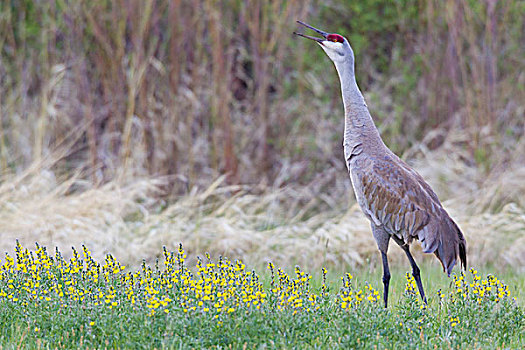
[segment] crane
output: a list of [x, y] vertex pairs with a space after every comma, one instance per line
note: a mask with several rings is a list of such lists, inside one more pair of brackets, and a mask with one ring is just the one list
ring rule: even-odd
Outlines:
[[467, 264], [466, 249], [466, 241], [461, 231], [442, 206], [436, 194], [420, 175], [385, 145], [373, 121], [364, 98], [356, 82], [354, 53], [347, 39], [339, 34], [325, 32], [303, 22], [296, 22], [318, 33], [322, 38], [307, 35], [295, 32], [299, 36], [316, 41], [333, 62], [339, 76], [344, 107], [344, 138], [343, 143], [345, 160], [356, 198], [364, 214], [370, 220], [372, 232], [382, 257], [384, 290], [383, 297], [385, 308], [387, 307], [390, 276], [387, 253], [391, 237], [405, 253], [411, 265], [412, 273], [422, 299], [426, 304], [426, 299], [420, 276], [420, 271], [409, 249], [414, 239], [420, 242], [424, 253], [434, 253], [449, 277], [459, 257], [464, 270]]

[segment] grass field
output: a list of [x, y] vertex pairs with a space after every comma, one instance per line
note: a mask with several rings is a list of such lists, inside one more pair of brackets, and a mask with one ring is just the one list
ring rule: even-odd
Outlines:
[[[0, 348], [357, 348], [524, 348], [525, 230], [525, 68], [525, 1], [414, 0], [310, 1], [285, 0], [149, 1], [24, 1], [0, 1]], [[424, 309], [404, 277], [409, 268], [404, 252], [393, 246], [388, 253], [392, 271], [390, 305], [385, 311], [377, 297], [382, 295], [381, 262], [369, 224], [355, 200], [342, 149], [343, 117], [339, 79], [326, 55], [291, 33], [297, 29], [296, 19], [345, 36], [355, 51], [357, 80], [385, 144], [417, 170], [430, 184], [467, 239], [468, 268], [478, 268], [477, 277], [466, 271], [467, 286], [443, 274], [434, 256], [423, 254], [417, 242], [410, 248], [421, 269], [429, 303]], [[184, 270], [178, 251], [181, 241], [187, 254]], [[17, 241], [34, 252], [32, 257], [22, 248], [14, 249]], [[203, 300], [205, 286], [215, 301]], [[49, 247], [46, 255], [33, 242]], [[210, 267], [205, 252], [216, 262]], [[272, 274], [267, 263], [276, 264]]]
[[423, 280], [429, 300], [428, 306], [420, 300], [412, 277], [399, 269], [393, 269], [390, 306], [384, 310], [381, 298], [381, 283], [377, 273], [356, 272], [356, 276], [346, 273], [338, 277], [336, 273], [323, 270], [313, 276], [297, 267], [288, 273], [270, 263], [265, 271], [252, 271], [240, 261], [233, 262], [224, 257], [213, 260], [206, 255], [192, 267], [186, 265], [186, 254], [181, 246], [176, 252], [163, 251], [164, 258], [153, 266], [144, 265], [135, 271], [123, 266], [109, 254], [101, 264], [95, 261], [86, 247], [72, 253], [72, 259], [65, 259], [57, 249], [53, 254], [38, 246], [32, 253], [18, 245], [15, 257], [5, 256], [0, 271], [0, 302], [1, 314], [0, 347], [5, 348], [259, 348], [429, 348], [522, 348], [525, 343], [525, 317], [522, 300], [523, 276], [507, 274], [502, 279], [473, 269], [465, 274], [454, 275], [449, 279], [432, 267], [423, 266]]

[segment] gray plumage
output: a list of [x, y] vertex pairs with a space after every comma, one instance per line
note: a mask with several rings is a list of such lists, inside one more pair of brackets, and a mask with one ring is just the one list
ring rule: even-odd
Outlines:
[[467, 263], [465, 239], [459, 228], [442, 206], [436, 194], [418, 173], [396, 155], [384, 144], [372, 119], [363, 96], [356, 82], [355, 76], [353, 51], [347, 39], [337, 34], [329, 34], [299, 21], [299, 23], [321, 34], [324, 38], [316, 38], [302, 34], [298, 35], [317, 41], [322, 48], [334, 63], [340, 79], [345, 113], [345, 122], [343, 146], [347, 166], [357, 200], [362, 210], [371, 223], [372, 232], [382, 256], [384, 273], [383, 278], [385, 308], [387, 303], [390, 276], [387, 257], [388, 245], [391, 238], [404, 250], [412, 266], [414, 276], [422, 298], [426, 300], [421, 282], [419, 269], [409, 251], [409, 246], [414, 239], [420, 240], [424, 253], [434, 253], [442, 264], [444, 270], [449, 276], [459, 256], [464, 269]]

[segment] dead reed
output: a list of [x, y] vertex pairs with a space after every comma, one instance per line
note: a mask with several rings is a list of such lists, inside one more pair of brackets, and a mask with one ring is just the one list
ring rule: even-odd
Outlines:
[[[355, 202], [344, 171], [334, 175], [335, 187], [318, 180], [307, 186], [270, 187], [245, 185], [227, 185], [225, 175], [206, 188], [193, 187], [187, 194], [170, 203], [158, 202], [165, 179], [134, 179], [125, 184], [114, 181], [95, 188], [79, 176], [61, 182], [51, 171], [37, 168], [19, 178], [7, 179], [0, 189], [0, 230], [2, 234], [0, 250], [10, 250], [16, 238], [27, 246], [36, 241], [51, 247], [56, 245], [64, 249], [84, 243], [99, 255], [111, 252], [126, 264], [136, 263], [141, 258], [153, 263], [161, 247], [175, 248], [183, 242], [192, 259], [205, 252], [241, 258], [253, 266], [271, 260], [287, 266], [297, 264], [314, 269], [322, 266], [339, 268], [356, 267], [372, 268], [380, 263], [368, 222]], [[523, 181], [507, 179], [522, 179], [525, 171], [523, 166], [513, 168], [488, 184], [481, 180], [481, 174], [473, 174], [471, 168], [454, 166], [451, 172], [447, 165], [447, 157], [434, 151], [417, 158], [417, 168], [424, 174], [434, 174], [428, 178], [445, 200], [444, 204], [462, 228], [469, 244], [469, 262], [475, 266], [495, 263], [499, 269], [512, 268], [522, 272], [525, 267], [525, 212], [523, 204]], [[406, 263], [402, 251], [394, 247], [391, 256], [394, 264]], [[475, 177], [470, 189], [464, 187], [465, 179], [471, 175]], [[421, 255], [420, 250], [416, 248], [416, 254]]]
[[340, 106], [337, 78], [320, 52], [308, 50], [290, 36], [295, 19], [319, 18], [314, 22], [347, 35], [356, 48], [360, 81], [385, 138], [399, 153], [418, 143], [436, 128], [444, 130], [428, 142], [430, 149], [441, 146], [444, 133], [458, 129], [464, 134], [465, 161], [485, 172], [508, 161], [506, 156], [523, 134], [524, 71], [523, 30], [519, 20], [525, 11], [519, 2], [407, 1], [404, 8], [388, 1], [341, 5], [327, 3], [322, 5], [293, 1], [152, 1], [121, 0], [115, 3], [109, 1], [64, 3], [59, 1], [2, 3], [0, 7], [0, 86], [1, 92], [0, 163], [3, 172], [23, 169], [55, 149], [77, 125], [85, 125], [84, 134], [78, 139], [71, 154], [55, 166], [63, 174], [73, 168], [97, 169], [89, 172], [91, 183], [102, 183], [121, 175], [179, 175], [183, 185], [173, 177], [169, 184], [177, 194], [195, 183], [208, 184], [220, 174], [228, 174], [228, 183], [273, 183], [289, 165], [294, 168], [308, 167], [286, 181], [304, 183], [340, 159]]

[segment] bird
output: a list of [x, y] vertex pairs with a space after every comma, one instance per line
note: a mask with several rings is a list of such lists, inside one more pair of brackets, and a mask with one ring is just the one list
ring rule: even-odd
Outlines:
[[356, 82], [354, 52], [348, 40], [340, 34], [325, 32], [301, 21], [296, 21], [301, 25], [319, 34], [321, 38], [295, 32], [294, 34], [317, 42], [334, 64], [339, 77], [344, 108], [344, 130], [343, 145], [346, 164], [356, 198], [361, 209], [370, 222], [372, 233], [382, 257], [383, 273], [382, 279], [384, 290], [383, 295], [384, 307], [387, 308], [389, 284], [391, 276], [387, 256], [390, 239], [397, 243], [405, 253], [410, 263], [413, 276], [423, 302], [427, 303], [421, 279], [420, 270], [410, 251], [410, 245], [415, 240], [419, 241], [424, 253], [434, 253], [449, 278], [458, 256], [465, 271], [467, 264], [467, 244], [463, 234], [458, 226], [443, 207], [434, 191], [421, 175], [395, 154], [385, 145], [373, 120], [363, 95]]

